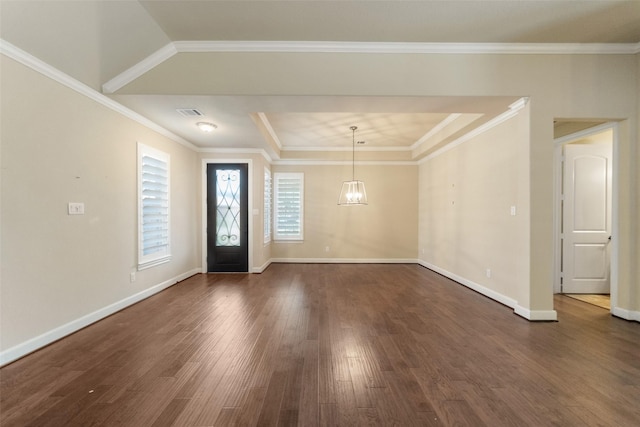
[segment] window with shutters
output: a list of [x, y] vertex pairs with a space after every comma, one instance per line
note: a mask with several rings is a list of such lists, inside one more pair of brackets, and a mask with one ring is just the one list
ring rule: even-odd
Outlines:
[[169, 261], [171, 257], [170, 250], [170, 169], [170, 159], [168, 154], [138, 143], [138, 269], [142, 270]]
[[303, 218], [304, 202], [304, 173], [275, 173], [273, 179], [274, 202], [273, 211], [274, 221], [273, 236], [274, 240], [303, 240]]
[[264, 201], [263, 205], [264, 221], [264, 244], [271, 242], [272, 226], [272, 182], [271, 173], [266, 167], [264, 170]]

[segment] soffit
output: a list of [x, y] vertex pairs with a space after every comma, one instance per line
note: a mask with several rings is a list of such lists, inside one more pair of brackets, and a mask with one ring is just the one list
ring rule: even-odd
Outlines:
[[171, 40], [231, 40], [330, 41], [505, 43], [640, 43], [640, 3], [636, 1], [500, 1], [247, 1], [175, 1], [142, 1], [140, 2]]

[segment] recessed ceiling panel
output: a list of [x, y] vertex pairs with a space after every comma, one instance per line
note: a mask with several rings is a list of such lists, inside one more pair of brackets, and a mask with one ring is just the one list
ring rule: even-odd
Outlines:
[[383, 147], [408, 148], [419, 140], [434, 127], [447, 118], [449, 114], [407, 113], [328, 113], [282, 113], [266, 114], [268, 120], [277, 135], [284, 149], [307, 148], [332, 148], [341, 147], [352, 148], [352, 135], [351, 126], [358, 126], [355, 136], [356, 141], [365, 141], [364, 147]]

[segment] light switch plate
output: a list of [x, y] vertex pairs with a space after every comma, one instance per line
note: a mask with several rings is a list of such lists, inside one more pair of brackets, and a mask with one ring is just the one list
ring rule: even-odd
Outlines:
[[84, 203], [73, 202], [69, 202], [68, 205], [68, 214], [71, 215], [83, 215], [84, 213]]

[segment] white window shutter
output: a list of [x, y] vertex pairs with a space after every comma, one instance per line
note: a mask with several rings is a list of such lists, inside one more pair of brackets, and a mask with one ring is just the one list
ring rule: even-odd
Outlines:
[[264, 201], [263, 205], [264, 227], [264, 243], [268, 243], [271, 241], [272, 229], [272, 183], [271, 172], [265, 168], [264, 173]]
[[170, 208], [169, 155], [142, 144], [138, 144], [138, 269], [144, 269], [170, 260]]
[[304, 182], [304, 173], [274, 173], [274, 240], [303, 240]]

